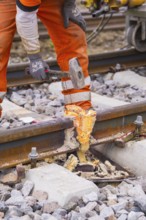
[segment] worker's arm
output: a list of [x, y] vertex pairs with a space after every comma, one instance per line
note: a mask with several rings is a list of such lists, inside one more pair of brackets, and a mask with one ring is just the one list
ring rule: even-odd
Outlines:
[[46, 78], [46, 70], [47, 72], [49, 71], [49, 67], [42, 59], [40, 52], [40, 47], [38, 29], [37, 16], [36, 14], [38, 9], [41, 2], [40, 0], [31, 1], [29, 0], [16, 0], [17, 5], [17, 9], [16, 20], [17, 30], [22, 40], [24, 47], [27, 52], [30, 62], [29, 71], [31, 75], [35, 78], [40, 80]]

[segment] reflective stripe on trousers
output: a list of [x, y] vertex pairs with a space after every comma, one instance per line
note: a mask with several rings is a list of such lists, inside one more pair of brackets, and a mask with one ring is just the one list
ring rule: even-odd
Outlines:
[[[62, 81], [62, 84], [63, 90], [67, 90], [72, 89], [74, 88], [71, 80], [69, 79], [65, 81]], [[91, 81], [89, 76], [85, 78], [85, 84], [86, 86], [90, 85], [90, 83]]]
[[74, 103], [83, 101], [83, 102], [91, 100], [91, 92], [78, 92], [80, 93], [68, 94], [70, 95], [65, 95], [64, 98], [65, 105], [72, 104]]

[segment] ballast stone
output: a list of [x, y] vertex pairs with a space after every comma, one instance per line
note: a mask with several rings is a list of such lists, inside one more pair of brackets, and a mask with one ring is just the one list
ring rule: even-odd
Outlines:
[[99, 193], [99, 189], [98, 188], [94, 183], [87, 180], [81, 177], [80, 177], [66, 169], [56, 164], [51, 164], [29, 170], [26, 174], [26, 179], [32, 181], [34, 184], [34, 190], [42, 190], [47, 192], [48, 194], [48, 198], [49, 202], [56, 201], [60, 206], [65, 207], [72, 198], [75, 197], [81, 198], [86, 194], [93, 192]]
[[145, 89], [146, 87], [146, 78], [137, 74], [134, 72], [130, 70], [125, 70], [127, 71], [121, 71], [114, 74], [113, 78], [114, 82], [119, 83], [121, 85], [130, 84], [128, 85], [134, 86], [138, 86], [136, 87]]

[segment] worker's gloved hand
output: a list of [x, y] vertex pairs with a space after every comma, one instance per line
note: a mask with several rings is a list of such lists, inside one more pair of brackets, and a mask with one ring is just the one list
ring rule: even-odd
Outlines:
[[40, 80], [46, 79], [47, 76], [46, 73], [49, 72], [49, 67], [45, 61], [43, 61], [41, 56], [40, 53], [35, 53], [37, 54], [28, 54], [29, 59], [30, 61], [29, 72], [32, 76], [34, 78]]
[[76, 6], [75, 1], [76, 0], [65, 0], [64, 3], [63, 9], [62, 13], [63, 11], [64, 22], [64, 26], [66, 29], [69, 25], [69, 21], [71, 21], [75, 23], [81, 27], [85, 32], [86, 28], [86, 23], [79, 10]]

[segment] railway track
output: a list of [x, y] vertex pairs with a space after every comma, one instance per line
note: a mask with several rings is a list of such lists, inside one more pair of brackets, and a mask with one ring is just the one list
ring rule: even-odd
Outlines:
[[[137, 51], [133, 49], [128, 49], [130, 50], [125, 50], [117, 51], [106, 53], [94, 55], [90, 55], [89, 58], [89, 71], [91, 74], [98, 73], [105, 73], [111, 71], [116, 71], [116, 65], [120, 63], [121, 68], [129, 68], [133, 67], [144, 66], [146, 63], [145, 58], [146, 54], [144, 53], [137, 52]], [[25, 69], [28, 65], [28, 63], [21, 63], [19, 64], [13, 64], [9, 65], [8, 70], [7, 78], [8, 80], [8, 87], [23, 85], [39, 82], [33, 79], [29, 76], [25, 74]], [[52, 70], [55, 69], [59, 69], [59, 68], [55, 59], [54, 60], [48, 61], [47, 62]]]
[[[39, 159], [64, 153], [76, 151], [77, 147], [63, 146], [65, 137], [65, 131], [73, 127], [72, 120], [68, 119], [61, 119], [54, 119], [44, 122], [39, 122], [35, 124], [19, 128], [9, 130], [1, 131], [0, 134], [0, 150], [1, 154], [0, 163], [0, 169], [4, 168], [16, 165], [16, 164], [29, 162], [28, 154], [30, 153], [32, 147], [36, 147], [39, 154]], [[136, 120], [137, 115], [141, 115], [143, 117], [143, 121], [146, 122], [146, 102], [139, 102], [141, 103], [128, 105], [112, 108], [101, 112], [97, 112], [97, 116], [96, 121], [93, 132], [94, 138], [98, 140], [92, 145], [99, 144], [109, 142], [113, 142], [116, 137], [117, 133], [122, 131], [127, 132], [135, 129], [134, 121]]]
[[[1, 156], [0, 161], [0, 169], [4, 168], [18, 164], [30, 161], [28, 155], [32, 147], [37, 147], [40, 159], [46, 157], [67, 152], [71, 152], [77, 150], [76, 146], [72, 148], [73, 147], [63, 145], [65, 137], [65, 131], [72, 128], [73, 124], [72, 120], [68, 118], [57, 118], [53, 119], [54, 118], [44, 121], [38, 120], [37, 123], [22, 127], [12, 129], [8, 130], [4, 130], [0, 132], [0, 152]], [[121, 107], [110, 108], [107, 110], [97, 112], [97, 116], [96, 121], [93, 132], [93, 136], [97, 141], [93, 144], [103, 143], [109, 141], [113, 141], [117, 133], [123, 131], [128, 131], [135, 128], [134, 122], [138, 114], [143, 117], [143, 121], [146, 122], [146, 102], [140, 102], [136, 104], [128, 104]], [[117, 63], [121, 65], [122, 68], [127, 68], [145, 65], [145, 53], [140, 53], [132, 49], [130, 50], [121, 51], [90, 56], [90, 64], [89, 66], [90, 74], [99, 73], [104, 73], [110, 71], [114, 71]], [[24, 69], [29, 64], [25, 63], [27, 64], [11, 65], [8, 68], [8, 87], [17, 86], [26, 84], [35, 83], [34, 79], [24, 75]], [[52, 69], [59, 69], [55, 60], [48, 63]]]
[[[125, 17], [124, 15], [119, 13], [115, 13], [110, 20], [107, 26], [106, 25], [104, 29], [105, 31], [114, 30], [123, 30], [125, 27]], [[100, 22], [102, 18], [102, 16], [98, 18], [93, 18], [89, 13], [85, 12], [84, 11], [83, 15], [85, 19], [87, 26], [87, 34], [91, 33], [98, 25]], [[40, 20], [38, 22], [38, 27], [39, 31], [40, 39], [47, 39], [48, 37], [48, 35], [46, 27], [42, 24]], [[20, 38], [18, 34], [16, 32], [14, 39], [15, 42], [20, 41]], [[107, 18], [110, 15], [106, 15]]]

